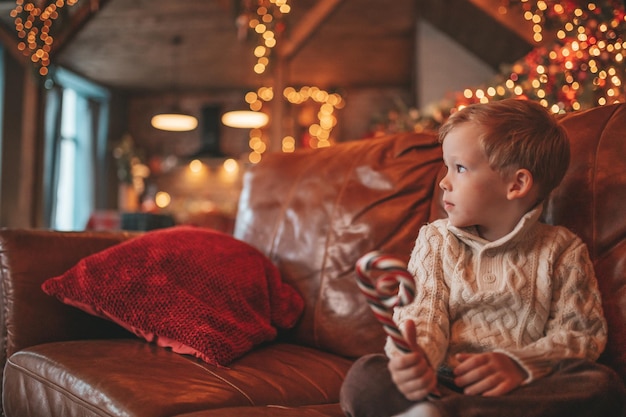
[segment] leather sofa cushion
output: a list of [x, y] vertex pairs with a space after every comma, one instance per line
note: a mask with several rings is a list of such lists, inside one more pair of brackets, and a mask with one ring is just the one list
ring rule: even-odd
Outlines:
[[[112, 415], [142, 417], [170, 416], [222, 408], [279, 406], [284, 407], [296, 407], [301, 405], [336, 404], [341, 383], [351, 363], [346, 359], [304, 347], [279, 343], [256, 349], [235, 362], [228, 368], [211, 366], [190, 356], [179, 355], [136, 339], [56, 342], [28, 348], [13, 355], [7, 363], [5, 378], [13, 382], [4, 389], [5, 409], [12, 415], [45, 415], [47, 410], [55, 410], [60, 415]], [[36, 397], [38, 401], [23, 402], [25, 397]]]
[[217, 410], [206, 410], [198, 412], [188, 413], [178, 415], [175, 417], [234, 417], [238, 416], [245, 417], [315, 417], [345, 417], [345, 414], [342, 412], [339, 404], [325, 404], [323, 405], [316, 405], [297, 407], [286, 407], [273, 405], [258, 407], [248, 407], [244, 409], [235, 407], [233, 408], [225, 408]]

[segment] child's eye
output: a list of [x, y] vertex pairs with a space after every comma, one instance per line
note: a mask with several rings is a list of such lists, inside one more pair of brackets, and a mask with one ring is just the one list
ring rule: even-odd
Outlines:
[[466, 172], [466, 168], [464, 166], [460, 165], [456, 165], [456, 170], [459, 174], [460, 173]]

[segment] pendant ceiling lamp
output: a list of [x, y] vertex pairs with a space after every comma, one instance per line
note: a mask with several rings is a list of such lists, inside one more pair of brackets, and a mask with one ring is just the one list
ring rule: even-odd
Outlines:
[[269, 119], [268, 115], [264, 113], [250, 110], [239, 110], [237, 111], [231, 111], [224, 114], [221, 119], [223, 124], [226, 126], [236, 128], [248, 128], [250, 129], [263, 127], [268, 123]]
[[[181, 132], [195, 129], [198, 125], [198, 121], [195, 116], [185, 113], [181, 110], [178, 104], [174, 104], [168, 111], [153, 116], [151, 120], [151, 125], [155, 128], [160, 130]], [[178, 35], [172, 39], [172, 70], [173, 90], [177, 89], [176, 81], [177, 75], [176, 65], [180, 62], [177, 58], [176, 54], [182, 41], [182, 37]]]
[[198, 121], [196, 117], [174, 110], [170, 112], [158, 114], [152, 117], [151, 124], [154, 128], [167, 131], [189, 131], [194, 129], [198, 126]]

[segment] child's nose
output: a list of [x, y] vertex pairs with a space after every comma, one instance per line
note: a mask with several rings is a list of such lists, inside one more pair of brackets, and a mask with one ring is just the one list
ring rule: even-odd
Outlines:
[[439, 187], [443, 190], [445, 191], [449, 191], [449, 183], [447, 179], [447, 175], [443, 177], [439, 183]]

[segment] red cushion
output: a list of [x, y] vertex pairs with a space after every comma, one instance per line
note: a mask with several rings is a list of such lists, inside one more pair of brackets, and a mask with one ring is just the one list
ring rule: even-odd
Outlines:
[[194, 355], [211, 364], [226, 365], [258, 344], [276, 338], [277, 328], [286, 329], [294, 326], [304, 307], [303, 299], [292, 287], [282, 281], [276, 267], [260, 252], [251, 246], [228, 235], [209, 229], [182, 226], [152, 231], [85, 258], [64, 274], [47, 280], [42, 287], [47, 294], [55, 296], [65, 303], [113, 321], [139, 336], [180, 353]]

